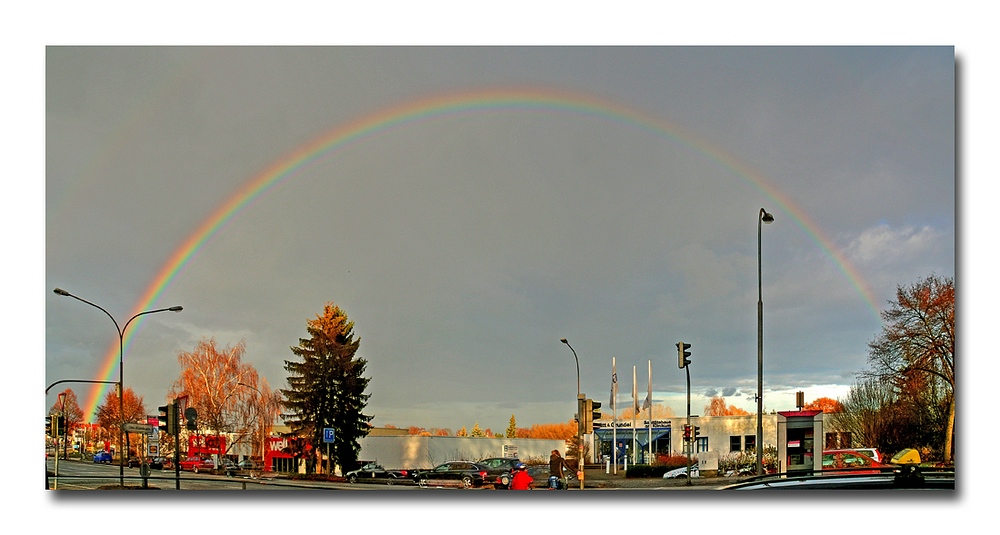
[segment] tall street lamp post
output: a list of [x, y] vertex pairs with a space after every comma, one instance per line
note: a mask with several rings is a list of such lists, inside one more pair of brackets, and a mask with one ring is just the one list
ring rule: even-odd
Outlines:
[[[133, 316], [121, 327], [112, 315], [106, 310], [98, 305], [74, 295], [60, 288], [54, 288], [54, 293], [63, 296], [71, 297], [99, 309], [105, 313], [113, 322], [119, 335], [119, 375], [118, 388], [120, 425], [119, 430], [119, 446], [123, 445], [126, 436], [128, 435], [124, 433], [124, 405], [123, 398], [124, 394], [123, 389], [123, 343], [124, 333], [130, 323], [139, 316], [166, 311], [178, 312], [184, 309], [180, 306], [175, 306], [167, 308], [144, 311]], [[120, 486], [124, 487], [124, 472], [125, 456], [129, 447], [125, 444], [125, 451], [119, 452], [120, 464]]]
[[758, 295], [757, 314], [758, 318], [757, 377], [757, 413], [756, 442], [755, 446], [756, 454], [756, 475], [763, 475], [763, 463], [762, 412], [763, 408], [762, 399], [763, 348], [763, 327], [762, 316], [763, 312], [761, 282], [761, 231], [762, 223], [771, 223], [775, 218], [763, 208], [759, 210], [758, 225]]
[[[583, 413], [577, 414], [578, 420], [578, 477], [581, 491], [584, 489], [584, 469], [583, 422], [586, 420]], [[577, 400], [578, 412], [581, 412], [584, 408], [581, 401], [579, 363], [577, 355], [575, 351], [566, 338], [562, 338], [560, 341], [565, 344], [571, 349], [576, 363], [577, 383]]]

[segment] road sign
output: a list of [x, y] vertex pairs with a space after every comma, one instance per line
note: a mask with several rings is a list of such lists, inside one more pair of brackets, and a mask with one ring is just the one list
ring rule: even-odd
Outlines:
[[330, 443], [334, 442], [335, 432], [333, 428], [323, 428], [323, 443]]
[[152, 426], [147, 424], [129, 423], [125, 423], [124, 428], [125, 432], [134, 433], [149, 434], [152, 430]]

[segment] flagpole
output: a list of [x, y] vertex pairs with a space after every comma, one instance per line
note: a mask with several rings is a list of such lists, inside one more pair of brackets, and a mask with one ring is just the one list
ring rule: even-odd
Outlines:
[[612, 399], [611, 401], [613, 413], [613, 439], [612, 444], [613, 462], [614, 466], [613, 473], [617, 474], [617, 423], [617, 410], [616, 406], [617, 396], [617, 386], [616, 363], [614, 355], [612, 359], [613, 363], [612, 392]]
[[647, 423], [648, 437], [648, 455], [647, 464], [652, 464], [653, 460], [652, 440], [651, 435], [652, 437], [652, 397], [651, 374], [651, 359], [648, 363], [648, 387], [647, 396], [649, 412]]
[[632, 438], [633, 442], [632, 446], [633, 464], [637, 464], [638, 455], [637, 448], [636, 420], [639, 407], [637, 400], [636, 366], [634, 364], [633, 369], [633, 390], [632, 388], [633, 399], [632, 414], [633, 412], [632, 425]]

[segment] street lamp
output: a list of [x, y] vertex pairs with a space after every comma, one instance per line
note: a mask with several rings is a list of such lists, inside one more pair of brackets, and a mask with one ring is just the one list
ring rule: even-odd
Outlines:
[[[119, 379], [118, 384], [119, 406], [119, 416], [121, 420], [119, 431], [119, 445], [121, 446], [128, 436], [124, 432], [123, 371], [123, 343], [124, 333], [130, 323], [138, 317], [143, 315], [167, 311], [178, 312], [184, 309], [180, 306], [175, 306], [167, 308], [144, 311], [133, 316], [121, 327], [112, 315], [106, 310], [98, 305], [74, 295], [60, 288], [54, 288], [54, 293], [63, 296], [71, 297], [99, 309], [105, 313], [113, 322], [119, 335]], [[126, 443], [124, 452], [119, 452], [120, 462], [120, 486], [124, 487], [124, 470], [125, 456], [129, 447]]]
[[757, 362], [758, 366], [757, 383], [757, 417], [756, 440], [756, 475], [762, 475], [763, 471], [762, 442], [762, 412], [763, 408], [762, 399], [763, 346], [763, 327], [762, 316], [763, 312], [761, 282], [761, 223], [771, 223], [775, 218], [762, 207], [759, 212], [758, 223], [758, 302], [757, 306], [758, 326], [758, 341]]
[[582, 413], [583, 409], [580, 402], [581, 397], [580, 384], [579, 361], [576, 353], [566, 338], [562, 338], [560, 341], [568, 346], [573, 353], [576, 364], [577, 384], [578, 429], [578, 477], [581, 491], [584, 489], [584, 468], [583, 423], [586, 419]]

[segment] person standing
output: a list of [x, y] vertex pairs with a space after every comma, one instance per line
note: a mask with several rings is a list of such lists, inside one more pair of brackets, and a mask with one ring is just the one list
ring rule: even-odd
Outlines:
[[[572, 471], [573, 469], [560, 454], [558, 450], [552, 450], [550, 457], [550, 461], [549, 465], [550, 469], [550, 489], [555, 488], [568, 488], [565, 479], [564, 468], [568, 470]], [[556, 478], [556, 487], [552, 487], [552, 478]]]

